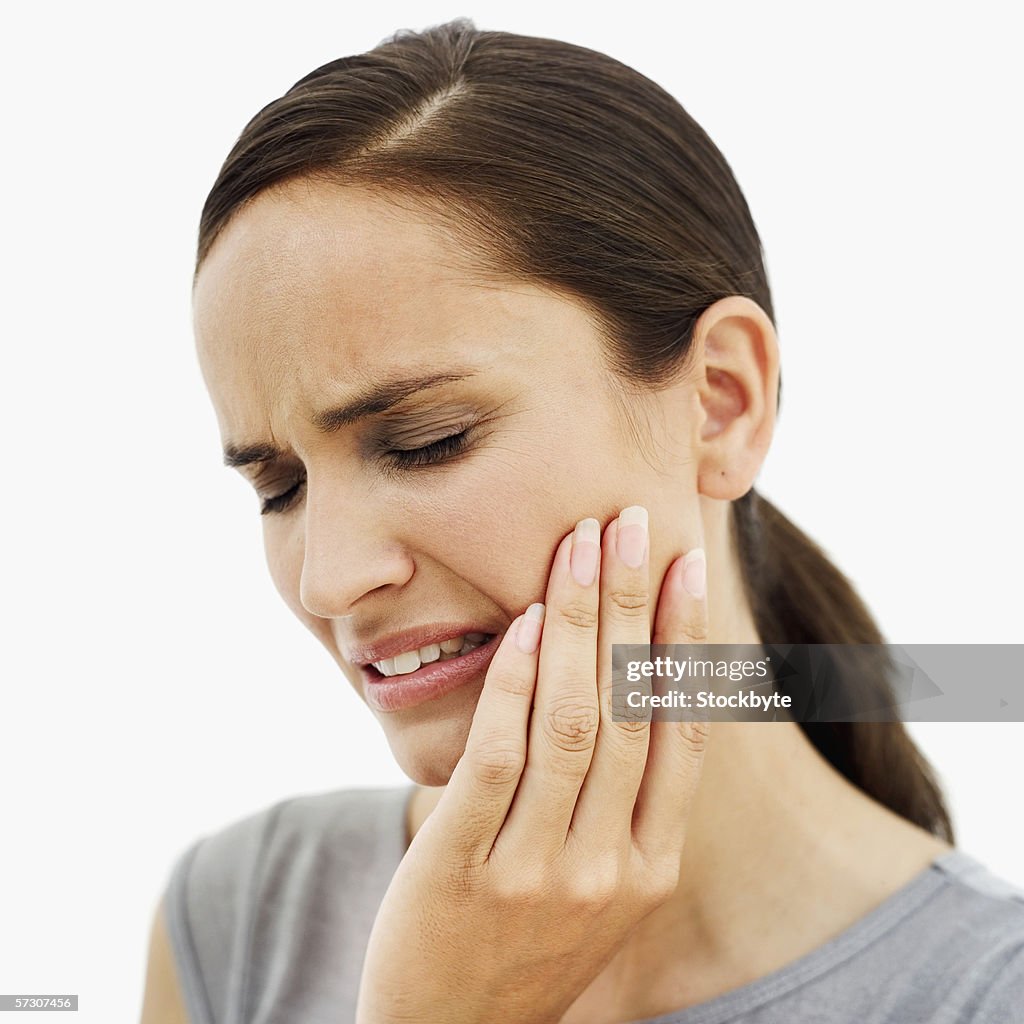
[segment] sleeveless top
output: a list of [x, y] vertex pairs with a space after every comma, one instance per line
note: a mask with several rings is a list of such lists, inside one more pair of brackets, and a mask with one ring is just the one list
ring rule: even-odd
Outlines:
[[[414, 785], [389, 788], [341, 790], [291, 797], [196, 840], [177, 857], [162, 895], [171, 947], [191, 1024], [346, 1024], [353, 1022], [362, 964], [375, 915], [406, 848], [405, 813]], [[1011, 1024], [1024, 1021], [1024, 893], [957, 848], [943, 854], [875, 908], [817, 948], [769, 974], [695, 1006], [628, 1024], [895, 1024]]]

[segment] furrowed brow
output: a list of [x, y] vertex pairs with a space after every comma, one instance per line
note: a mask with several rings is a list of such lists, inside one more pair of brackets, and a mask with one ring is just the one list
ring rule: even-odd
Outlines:
[[[475, 375], [475, 370], [441, 372], [389, 381], [374, 386], [343, 405], [322, 410], [313, 415], [311, 421], [322, 433], [331, 433], [366, 418], [388, 410], [421, 391], [459, 381]], [[225, 445], [224, 451], [224, 465], [235, 468], [256, 463], [266, 463], [287, 457], [287, 449], [264, 442]]]
[[258, 443], [247, 445], [240, 445], [228, 444], [224, 449], [224, 456], [223, 461], [226, 466], [236, 468], [254, 464], [271, 462], [285, 457], [287, 453], [283, 448], [263, 443]]
[[312, 423], [323, 432], [330, 433], [370, 416], [387, 410], [420, 391], [458, 381], [475, 375], [475, 371], [464, 370], [434, 373], [427, 375], [390, 381], [374, 386], [345, 405], [317, 412], [312, 418]]

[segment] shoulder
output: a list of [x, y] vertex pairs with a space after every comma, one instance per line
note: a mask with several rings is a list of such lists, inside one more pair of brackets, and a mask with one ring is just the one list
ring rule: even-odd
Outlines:
[[1003, 958], [1002, 966], [993, 974], [989, 983], [980, 996], [972, 1015], [968, 1018], [969, 1024], [1006, 1024], [1018, 1019], [1024, 1007], [1024, 944], [1020, 944]]
[[1014, 1020], [1024, 1004], [1024, 889], [992, 872], [985, 864], [957, 848], [934, 861], [945, 883], [926, 920], [927, 932], [919, 936], [922, 947], [928, 950], [931, 968], [927, 971], [930, 985], [943, 993], [946, 1009], [959, 1024], [992, 1024]]
[[742, 1012], [727, 1019], [748, 1024], [813, 1021], [817, 1024], [842, 1024], [868, 1020], [882, 1024], [907, 1024], [910, 1020], [952, 1024], [1007, 1024], [1020, 1019], [1020, 1008], [1024, 1003], [1024, 891], [956, 847], [936, 857], [928, 867], [854, 924], [805, 957], [727, 997], [728, 1009]]
[[994, 873], [982, 862], [957, 847], [936, 858], [933, 865], [945, 882], [946, 901], [949, 905], [957, 908], [958, 912], [950, 923], [951, 927], [974, 937], [983, 947], [995, 942], [1024, 944], [1024, 888]]
[[[771, 999], [741, 1020], [752, 1022], [815, 1020], [819, 1024], [867, 1020], [895, 1024], [911, 1021], [933, 1021], [947, 1024], [1006, 1024], [1018, 1018], [1024, 993], [1024, 890], [996, 875], [976, 859], [956, 848], [936, 857], [928, 868], [847, 930], [764, 986]], [[780, 1002], [785, 991], [789, 1003]]]
[[878, 979], [876, 996], [893, 1012], [885, 1020], [901, 1020], [926, 1008], [948, 1024], [985, 1024], [1015, 1020], [1009, 1008], [1024, 1005], [1024, 890], [993, 873], [985, 864], [957, 848], [936, 858], [927, 879], [906, 891], [914, 905], [869, 955]]
[[371, 860], [390, 848], [401, 857], [404, 839], [396, 825], [404, 825], [403, 812], [412, 787], [392, 787], [338, 790], [292, 797], [232, 821], [214, 832], [197, 838], [178, 858], [173, 874], [186, 884], [187, 891], [196, 899], [211, 900], [227, 909], [234, 901], [251, 896], [254, 881], [279, 876], [283, 869], [294, 873], [314, 862], [330, 859], [334, 867], [357, 872]]
[[158, 904], [151, 925], [140, 1024], [191, 1024], [184, 1002], [181, 983], [174, 961], [167, 933], [164, 911], [162, 905]]
[[[298, 956], [303, 944], [319, 941], [309, 930], [330, 915], [330, 937], [340, 949], [370, 927], [379, 901], [404, 851], [404, 811], [412, 786], [369, 789], [347, 789], [292, 797], [239, 818], [189, 844], [176, 860], [162, 901], [169, 940], [193, 1024], [212, 1024], [223, 1019], [244, 1019], [241, 1001], [253, 998], [252, 988], [260, 984], [260, 971]], [[322, 906], [332, 906], [332, 915], [317, 914]]]

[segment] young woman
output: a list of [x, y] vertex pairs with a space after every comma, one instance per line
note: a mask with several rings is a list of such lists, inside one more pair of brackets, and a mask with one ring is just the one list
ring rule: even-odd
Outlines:
[[647, 78], [602, 54], [553, 40], [479, 31], [462, 19], [319, 67], [254, 117], [231, 150], [202, 212], [194, 293], [196, 341], [226, 456], [259, 495], [270, 574], [287, 605], [320, 641], [375, 716], [413, 787], [340, 791], [288, 799], [195, 842], [178, 862], [154, 923], [143, 1022], [431, 1024], [588, 1022], [1014, 1021], [1024, 998], [1024, 896], [957, 849], [936, 780], [900, 723], [613, 722], [608, 688], [612, 643], [882, 643], [865, 605], [817, 547], [752, 486], [771, 442], [780, 393], [779, 352], [758, 233], [725, 159], [678, 103]]

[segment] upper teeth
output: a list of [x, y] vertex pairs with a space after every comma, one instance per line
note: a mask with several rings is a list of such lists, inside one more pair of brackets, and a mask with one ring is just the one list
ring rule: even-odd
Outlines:
[[439, 660], [447, 660], [469, 651], [481, 645], [487, 639], [488, 634], [474, 632], [409, 651], [390, 658], [371, 663], [384, 675], [389, 676], [405, 674], [415, 671], [423, 664]]

